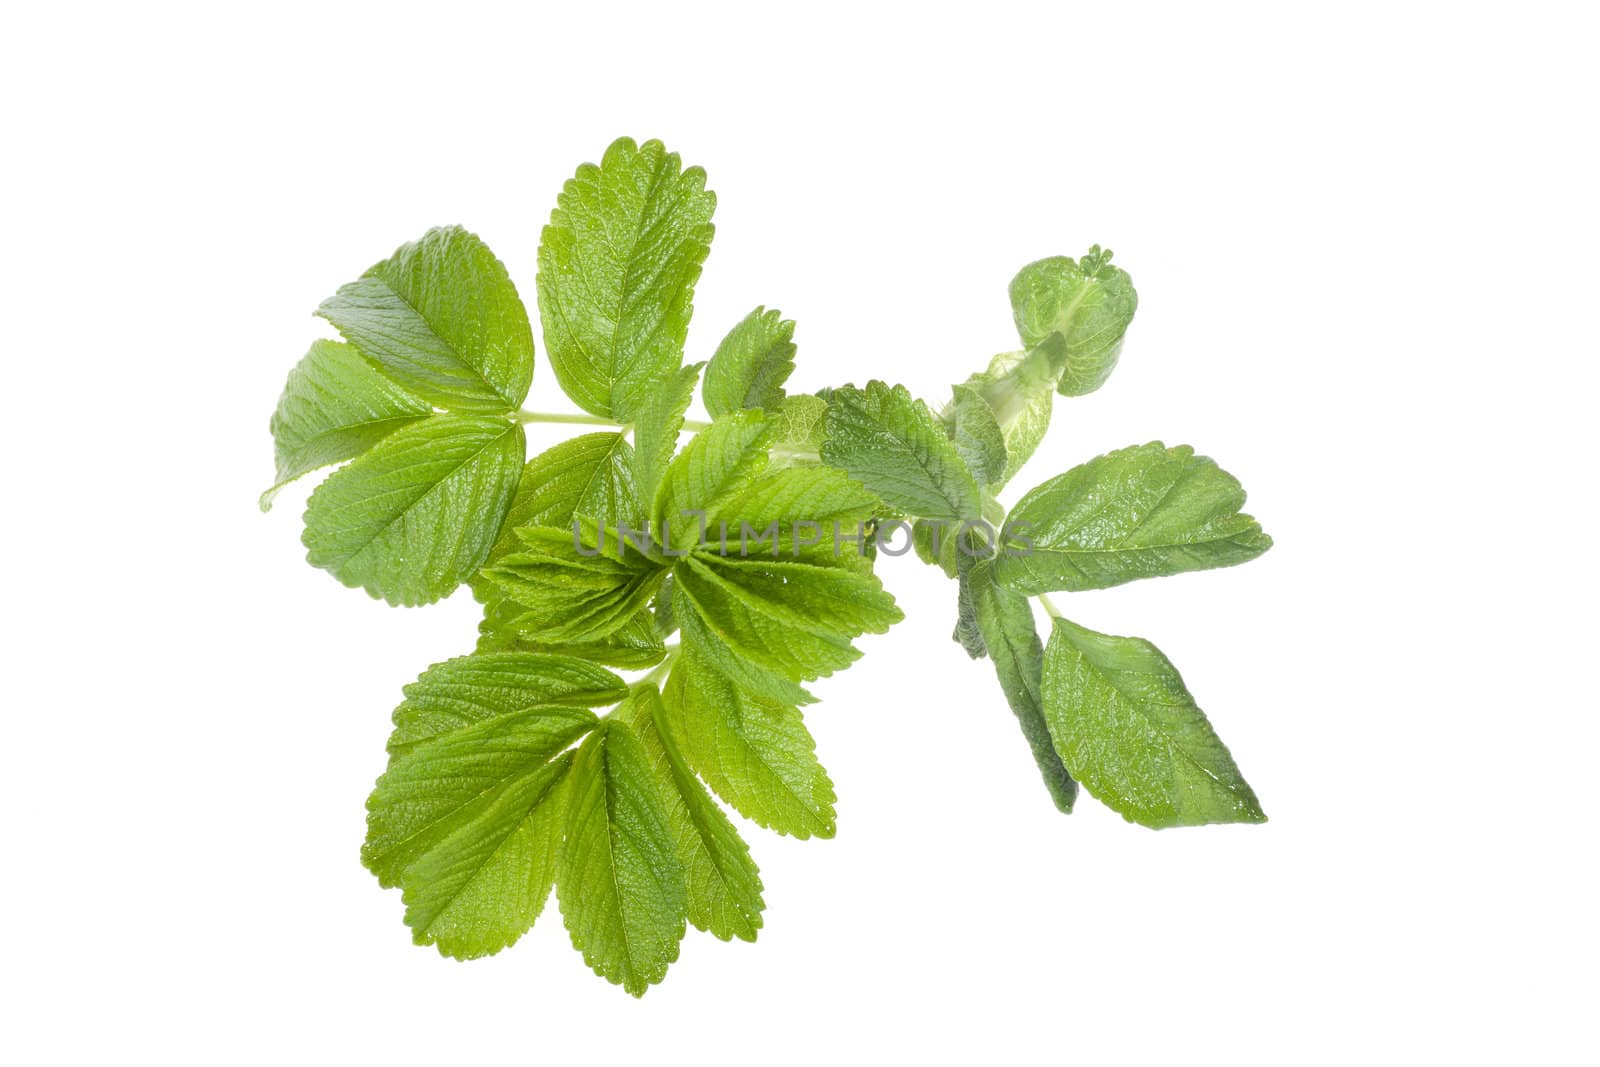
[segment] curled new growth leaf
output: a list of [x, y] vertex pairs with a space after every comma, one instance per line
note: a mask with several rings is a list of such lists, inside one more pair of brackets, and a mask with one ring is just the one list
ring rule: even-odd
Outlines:
[[[791, 394], [794, 323], [759, 307], [728, 332], [706, 363], [684, 362], [694, 289], [714, 231], [705, 175], [656, 142], [621, 139], [564, 185], [539, 245], [539, 317], [557, 385], [585, 414], [518, 411], [533, 377], [533, 331], [506, 269], [479, 238], [457, 227], [430, 230], [337, 291], [319, 310], [345, 340], [318, 340], [291, 373], [271, 423], [277, 468], [262, 507], [285, 482], [342, 463], [308, 498], [303, 538], [311, 563], [394, 604], [428, 604], [468, 581], [483, 609], [474, 652], [435, 664], [404, 689], [368, 809], [362, 860], [383, 886], [399, 888], [413, 941], [462, 960], [493, 954], [517, 941], [556, 898], [569, 939], [593, 971], [637, 996], [664, 978], [690, 925], [725, 941], [754, 941], [766, 920], [762, 876], [732, 812], [781, 835], [828, 838], [837, 832], [836, 794], [801, 709], [817, 702], [805, 686], [846, 669], [903, 615], [877, 574], [877, 560], [908, 551], [956, 581], [954, 638], [994, 676], [1054, 806], [1072, 812], [1080, 786], [1129, 820], [1153, 827], [1265, 820], [1254, 794], [1168, 659], [1146, 641], [1100, 634], [1057, 616], [1044, 645], [1029, 597], [1246, 562], [1271, 546], [1233, 477], [1186, 446], [1143, 445], [1100, 456], [1038, 485], [1008, 515], [998, 496], [1041, 445], [1057, 396], [1090, 393], [1110, 375], [1138, 301], [1130, 278], [1098, 248], [1025, 266], [1010, 288], [1022, 345], [954, 386], [941, 410], [882, 380]], [[524, 423], [580, 423], [590, 428], [527, 459]], [[697, 395], [711, 420], [688, 417]]]

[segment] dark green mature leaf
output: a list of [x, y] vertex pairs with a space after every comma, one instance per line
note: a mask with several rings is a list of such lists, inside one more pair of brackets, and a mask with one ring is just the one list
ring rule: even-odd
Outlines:
[[663, 696], [667, 731], [681, 742], [686, 760], [720, 796], [744, 816], [771, 830], [799, 837], [832, 837], [835, 831], [834, 789], [816, 757], [814, 742], [796, 707], [753, 695], [735, 685], [695, 648], [686, 643], [669, 677]]
[[676, 450], [678, 437], [703, 364], [694, 364], [682, 368], [667, 379], [645, 399], [635, 419], [634, 481], [640, 500], [651, 502]]
[[688, 919], [693, 925], [723, 940], [755, 941], [764, 907], [759, 872], [744, 841], [688, 765], [667, 726], [660, 694], [652, 684], [641, 688], [626, 710], [654, 769], [674, 833], [686, 877]]
[[545, 621], [540, 632], [545, 642], [563, 644], [599, 642], [624, 627], [643, 610], [666, 574], [657, 562], [631, 550], [617, 552], [614, 532], [607, 532], [612, 541], [603, 551], [590, 542], [580, 551], [576, 531], [539, 527], [521, 527], [516, 531], [524, 549], [508, 555], [482, 572], [502, 596], [524, 607]]
[[757, 307], [728, 334], [718, 347], [707, 369], [703, 397], [706, 408], [713, 418], [746, 408], [760, 408], [775, 414], [781, 410], [785, 396], [783, 385], [794, 369], [796, 346], [793, 342], [794, 321], [782, 319], [779, 311]]
[[1127, 273], [1109, 263], [1112, 253], [1096, 246], [1078, 262], [1068, 257], [1051, 257], [1025, 266], [1009, 286], [1016, 326], [1027, 349], [1045, 349], [1059, 374], [1058, 392], [1068, 396], [1085, 395], [1099, 388], [1115, 368], [1126, 330], [1137, 310], [1137, 294]]
[[1154, 828], [1234, 822], [1260, 823], [1266, 819], [1254, 794], [1168, 659], [1154, 646], [1143, 639], [1104, 635], [1057, 617], [1045, 655], [1042, 690], [1044, 711], [1056, 748], [1067, 769], [1091, 794], [1130, 821]]
[[354, 458], [391, 433], [430, 415], [433, 408], [376, 372], [352, 345], [319, 339], [290, 374], [270, 424], [276, 451], [276, 477], [274, 485], [260, 496], [261, 510], [268, 510], [276, 493], [287, 483], [315, 469]]
[[437, 406], [460, 412], [503, 412], [518, 408], [527, 392], [533, 371], [533, 338], [526, 311], [503, 265], [477, 236], [457, 227], [433, 228], [417, 242], [408, 243], [324, 302], [317, 311], [384, 373], [413, 394]]
[[1027, 598], [1001, 587], [995, 579], [992, 561], [978, 561], [965, 577], [979, 632], [1007, 700], [1020, 725], [1051, 797], [1059, 810], [1070, 813], [1077, 795], [1077, 784], [1067, 772], [1054, 747], [1044, 715], [1041, 691], [1043, 650]]
[[944, 424], [958, 453], [981, 486], [1002, 481], [1007, 468], [1007, 449], [1005, 436], [993, 410], [981, 392], [967, 385], [955, 385], [953, 389], [953, 398], [943, 415]]
[[982, 498], [977, 483], [934, 416], [902, 386], [891, 387], [880, 381], [871, 381], [864, 390], [846, 386], [829, 393], [825, 440], [820, 453], [824, 462], [845, 471], [879, 496], [885, 504], [914, 516], [950, 519], [976, 519], [982, 515]]
[[672, 826], [650, 760], [630, 726], [614, 717], [584, 740], [570, 774], [565, 840], [560, 852], [557, 881], [559, 905], [573, 944], [596, 973], [638, 997], [664, 977], [668, 966], [677, 959], [685, 929], [686, 889]]
[[680, 366], [692, 307], [693, 289], [712, 240], [715, 195], [705, 189], [705, 172], [696, 166], [681, 170], [681, 159], [655, 140], [639, 145], [623, 137], [609, 146], [599, 166], [585, 163], [565, 185], [541, 238], [537, 284], [545, 343], [553, 369], [564, 391], [584, 410], [625, 423], [633, 421], [652, 389]]
[[394, 604], [414, 605], [439, 600], [477, 570], [488, 554], [514, 493], [525, 449], [523, 428], [502, 418], [440, 414], [393, 432], [319, 486], [308, 500], [303, 538], [311, 565], [326, 568], [347, 585], [361, 588]]
[[1189, 446], [1164, 447], [1159, 441], [1103, 455], [1044, 483], [1024, 496], [1010, 514], [1007, 525], [1014, 529], [997, 564], [997, 574], [1003, 585], [1022, 593], [1105, 588], [1137, 579], [1240, 564], [1263, 554], [1273, 543], [1253, 517], [1239, 513], [1246, 495], [1239, 482], [1206, 457], [1196, 456]]

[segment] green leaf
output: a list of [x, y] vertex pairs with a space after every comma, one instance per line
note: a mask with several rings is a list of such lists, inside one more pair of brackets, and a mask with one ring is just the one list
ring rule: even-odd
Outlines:
[[864, 390], [846, 386], [832, 391], [828, 398], [827, 429], [821, 455], [825, 463], [846, 471], [891, 506], [916, 517], [975, 520], [981, 516], [982, 496], [973, 477], [934, 416], [902, 386], [891, 387], [880, 381], [871, 381]]
[[743, 409], [760, 408], [775, 414], [781, 410], [785, 396], [783, 385], [794, 370], [796, 346], [793, 342], [794, 321], [782, 319], [779, 311], [758, 307], [730, 331], [719, 345], [708, 366], [702, 395], [707, 411], [715, 418]]
[[483, 572], [503, 596], [529, 610], [542, 620], [541, 635], [545, 642], [564, 644], [595, 642], [606, 638], [627, 625], [643, 609], [660, 584], [665, 571], [638, 552], [615, 553], [614, 543], [603, 553], [591, 543], [584, 550], [597, 553], [589, 556], [579, 551], [574, 531], [539, 527], [521, 527], [517, 532], [524, 550], [508, 555]]
[[784, 398], [775, 421], [775, 431], [770, 454], [773, 463], [788, 466], [820, 463], [820, 450], [825, 438], [827, 403], [822, 397], [808, 395], [791, 395]]
[[393, 713], [394, 728], [387, 747], [396, 758], [417, 744], [503, 716], [546, 707], [594, 708], [612, 705], [627, 696], [627, 687], [615, 674], [580, 659], [560, 655], [511, 652], [462, 656], [432, 666], [404, 690], [405, 700]]
[[972, 568], [980, 561], [964, 553], [958, 553], [957, 558], [958, 593], [957, 598], [957, 622], [951, 637], [973, 660], [986, 657], [987, 651], [977, 620], [975, 596], [971, 578]]
[[1137, 294], [1127, 273], [1109, 263], [1112, 253], [1095, 246], [1079, 262], [1067, 257], [1044, 258], [1023, 268], [1009, 286], [1016, 326], [1027, 349], [1045, 348], [1060, 377], [1057, 389], [1062, 395], [1081, 396], [1100, 388], [1116, 366], [1125, 332], [1137, 309]]
[[815, 744], [796, 707], [752, 695], [735, 686], [695, 649], [685, 645], [668, 679], [663, 701], [668, 732], [682, 743], [686, 759], [719, 796], [746, 817], [767, 828], [800, 838], [835, 835], [834, 789], [815, 755]]
[[1002, 475], [990, 484], [997, 489], [1011, 480], [1037, 449], [1047, 431], [1051, 419], [1056, 378], [1046, 352], [1035, 351], [1005, 353], [995, 356], [985, 371], [971, 376], [964, 385], [983, 397], [994, 414], [1006, 448], [1006, 462]]
[[1102, 455], [1044, 483], [1024, 496], [1010, 514], [996, 573], [1003, 584], [1025, 594], [1105, 588], [1137, 579], [1240, 564], [1263, 554], [1273, 543], [1253, 517], [1239, 513], [1246, 496], [1238, 481], [1206, 457], [1196, 456], [1189, 446], [1164, 447], [1159, 441]]
[[418, 945], [435, 944], [443, 955], [459, 959], [471, 959], [493, 954], [515, 942], [538, 919], [553, 886], [565, 814], [563, 782], [572, 758], [564, 754], [510, 788], [497, 793], [492, 801], [407, 868], [402, 882], [407, 922]]
[[609, 146], [599, 166], [584, 164], [564, 187], [541, 238], [537, 284], [546, 348], [554, 371], [564, 391], [586, 412], [631, 423], [652, 389], [680, 366], [692, 307], [693, 289], [712, 240], [715, 195], [705, 189], [705, 172], [697, 167], [681, 169], [681, 159], [655, 140], [639, 145], [624, 137]]
[[764, 470], [708, 511], [708, 539], [716, 538], [720, 549], [722, 528], [727, 527], [730, 555], [804, 560], [821, 565], [842, 565], [844, 555], [855, 551], [843, 546], [836, 554], [834, 538], [835, 523], [842, 533], [857, 533], [881, 506], [876, 497], [836, 468], [816, 467]]
[[582, 708], [534, 707], [490, 716], [463, 728], [441, 733], [393, 758], [368, 800], [368, 832], [361, 859], [386, 888], [406, 882], [414, 862], [444, 846], [454, 855], [464, 844], [456, 832], [470, 826], [477, 833], [504, 836], [514, 829], [516, 807], [526, 814], [551, 783], [540, 776], [549, 761], [595, 726], [596, 716]]
[[625, 723], [612, 718], [587, 738], [578, 752], [570, 777], [565, 842], [560, 852], [557, 881], [559, 905], [573, 944], [596, 973], [638, 997], [663, 978], [669, 964], [677, 959], [685, 927], [686, 889], [673, 831], [649, 758], [634, 733]]
[[668, 379], [644, 401], [635, 420], [634, 481], [640, 500], [653, 501], [656, 490], [676, 450], [678, 437], [703, 364], [693, 364], [682, 368]]
[[763, 900], [759, 872], [743, 839], [688, 765], [665, 724], [665, 713], [659, 693], [653, 685], [638, 690], [632, 706], [637, 709], [630, 719], [651, 762], [664, 799], [686, 878], [688, 919], [694, 926], [726, 941], [734, 937], [753, 942], [762, 923]]
[[643, 669], [659, 663], [666, 655], [663, 640], [648, 609], [641, 610], [618, 629], [598, 641], [555, 643], [546, 638], [548, 617], [496, 594], [485, 607], [485, 616], [479, 627], [478, 652], [509, 651], [537, 652], [570, 656], [621, 669]]
[[740, 657], [795, 682], [826, 676], [849, 665], [862, 654], [850, 641], [864, 632], [882, 633], [904, 617], [875, 577], [848, 570], [792, 562], [723, 557], [714, 553], [694, 552], [674, 569], [675, 592], [684, 596], [712, 632]]
[[697, 606], [674, 581], [672, 585], [672, 613], [681, 630], [681, 649], [693, 651], [697, 660], [727, 679], [741, 691], [753, 697], [781, 704], [798, 706], [815, 703], [817, 699], [798, 684], [787, 677], [746, 658], [704, 620]]
[[966, 385], [954, 385], [952, 403], [944, 410], [943, 419], [946, 429], [960, 456], [979, 484], [985, 485], [1001, 482], [1007, 469], [1007, 448], [1004, 433], [991, 407], [978, 390]]
[[1077, 787], [1055, 750], [1044, 715], [1041, 692], [1043, 650], [1027, 598], [1001, 587], [995, 579], [992, 561], [979, 561], [966, 577], [978, 628], [1006, 698], [1018, 722], [1057, 809], [1070, 813], [1077, 795]]
[[1143, 639], [1102, 635], [1057, 617], [1045, 655], [1042, 690], [1044, 710], [1056, 748], [1067, 769], [1091, 794], [1130, 821], [1154, 828], [1236, 822], [1260, 823], [1266, 819], [1254, 794], [1169, 661], [1156, 647]]
[[528, 391], [533, 369], [533, 338], [526, 311], [503, 265], [478, 237], [458, 227], [434, 228], [416, 242], [408, 243], [322, 304], [318, 312], [390, 378], [425, 401], [454, 411], [494, 413], [517, 409]]
[[319, 339], [290, 374], [270, 424], [276, 451], [276, 481], [260, 498], [261, 510], [268, 510], [276, 493], [287, 483], [315, 469], [352, 459], [392, 432], [432, 414], [431, 407], [378, 374], [351, 345]]
[[439, 600], [475, 571], [487, 556], [514, 493], [526, 445], [521, 427], [502, 418], [440, 414], [395, 431], [322, 483], [308, 499], [303, 538], [311, 565], [327, 569], [348, 586], [361, 587], [393, 604], [415, 605]]
[[772, 430], [761, 411], [741, 411], [716, 420], [709, 428], [700, 432], [671, 462], [655, 496], [651, 516], [658, 532], [665, 523], [672, 527], [672, 549], [686, 549], [694, 544], [699, 524], [689, 512], [698, 511], [709, 513], [722, 501], [743, 489], [767, 464], [766, 449]]

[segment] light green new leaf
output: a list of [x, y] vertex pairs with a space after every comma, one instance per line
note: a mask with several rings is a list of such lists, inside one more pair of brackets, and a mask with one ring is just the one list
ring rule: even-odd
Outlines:
[[820, 451], [825, 438], [827, 403], [822, 397], [807, 395], [791, 395], [785, 397], [774, 420], [776, 424], [770, 454], [773, 465], [786, 466], [813, 465], [821, 462]]
[[276, 451], [276, 479], [274, 485], [260, 496], [260, 508], [266, 512], [280, 487], [312, 470], [354, 458], [392, 432], [432, 414], [432, 408], [376, 372], [351, 345], [319, 339], [290, 374], [270, 424]]
[[672, 827], [648, 756], [629, 726], [612, 718], [581, 745], [568, 782], [568, 816], [558, 866], [558, 901], [573, 944], [596, 973], [638, 997], [663, 978], [669, 964], [677, 959], [685, 928], [686, 888]]
[[816, 703], [816, 698], [789, 678], [745, 657], [703, 619], [699, 608], [673, 580], [671, 591], [673, 620], [681, 629], [681, 656], [692, 650], [697, 660], [727, 679], [741, 691], [757, 698], [784, 705], [801, 706]]
[[834, 789], [815, 755], [815, 744], [796, 707], [753, 696], [737, 687], [687, 643], [668, 680], [664, 696], [666, 730], [682, 744], [684, 757], [720, 797], [746, 817], [767, 828], [800, 838], [835, 835]]
[[539, 776], [551, 759], [595, 726], [597, 720], [587, 709], [555, 707], [534, 707], [488, 716], [470, 725], [436, 735], [393, 758], [368, 800], [368, 831], [361, 859], [386, 887], [403, 883], [413, 863], [449, 840], [462, 826], [477, 826], [485, 834], [495, 827], [509, 834], [517, 805], [526, 813], [550, 783]]
[[687, 916], [692, 924], [725, 941], [734, 937], [753, 942], [762, 923], [762, 886], [758, 870], [743, 839], [694, 774], [668, 730], [659, 692], [651, 685], [637, 690], [630, 707], [634, 710], [630, 720], [651, 762], [667, 809], [686, 876]]
[[992, 484], [1001, 481], [1007, 468], [1007, 452], [1005, 436], [993, 410], [981, 392], [969, 386], [959, 384], [952, 387], [953, 398], [943, 415], [945, 426], [959, 454], [980, 485]]
[[433, 665], [415, 681], [404, 688], [405, 701], [393, 712], [393, 730], [387, 746], [392, 757], [397, 757], [418, 744], [496, 717], [548, 706], [586, 708], [605, 707], [626, 697], [628, 688], [614, 673], [581, 659], [563, 655], [509, 652], [463, 656]]
[[526, 311], [503, 265], [477, 236], [457, 227], [434, 228], [418, 241], [407, 244], [323, 303], [318, 311], [385, 374], [417, 396], [437, 406], [460, 412], [503, 412], [518, 408], [527, 392], [533, 371], [533, 338]]
[[1077, 784], [1067, 772], [1054, 747], [1044, 715], [1041, 691], [1043, 650], [1027, 598], [1001, 587], [995, 579], [992, 561], [979, 561], [966, 575], [979, 632], [1007, 700], [1019, 724], [1057, 809], [1070, 813], [1077, 795]]
[[635, 418], [634, 431], [634, 480], [639, 498], [648, 502], [654, 500], [656, 490], [676, 450], [678, 437], [703, 364], [693, 364], [682, 368], [663, 382], [644, 400]]
[[663, 523], [670, 523], [674, 552], [692, 547], [698, 535], [698, 521], [690, 512], [699, 511], [709, 514], [724, 499], [736, 493], [765, 468], [771, 428], [762, 411], [740, 411], [716, 420], [709, 428], [699, 433], [671, 462], [655, 496], [652, 511], [653, 524], [659, 533]]
[[514, 943], [538, 919], [553, 886], [565, 814], [563, 782], [572, 758], [566, 753], [496, 795], [404, 871], [402, 883], [406, 920], [418, 945], [435, 944], [444, 956], [469, 960], [492, 954]]
[[713, 418], [746, 408], [760, 408], [776, 414], [781, 408], [785, 397], [783, 386], [794, 369], [795, 345], [792, 340], [795, 326], [793, 320], [783, 320], [779, 311], [758, 307], [730, 331], [719, 345], [708, 366], [702, 395], [707, 410]]
[[846, 386], [829, 393], [825, 440], [820, 453], [824, 462], [845, 471], [879, 496], [885, 504], [919, 518], [974, 519], [981, 517], [982, 499], [977, 483], [935, 417], [902, 386], [891, 387], [880, 381], [871, 381], [864, 390]]
[[1010, 296], [1017, 328], [1027, 349], [1045, 349], [1060, 376], [1057, 389], [1062, 395], [1077, 396], [1096, 391], [1114, 370], [1126, 330], [1137, 310], [1137, 294], [1127, 273], [1109, 263], [1112, 253], [1096, 246], [1078, 262], [1068, 257], [1051, 257], [1025, 266], [1011, 282]]
[[659, 586], [665, 571], [654, 561], [634, 551], [616, 552], [615, 533], [608, 530], [609, 543], [603, 552], [590, 541], [580, 553], [574, 531], [542, 527], [521, 527], [516, 531], [524, 549], [508, 555], [482, 573], [504, 597], [530, 610], [544, 620], [540, 632], [543, 641], [555, 644], [600, 642], [625, 626], [638, 614]]
[[705, 173], [698, 166], [682, 170], [680, 158], [655, 140], [639, 145], [624, 137], [609, 146], [599, 166], [584, 164], [564, 187], [541, 238], [537, 284], [546, 350], [561, 387], [584, 411], [631, 423], [650, 391], [680, 366], [692, 307], [693, 289], [712, 240], [715, 195], [705, 189]]
[[1006, 542], [996, 570], [1002, 584], [1025, 594], [1105, 588], [1137, 579], [1240, 564], [1261, 555], [1273, 544], [1255, 519], [1239, 512], [1247, 497], [1239, 482], [1208, 458], [1195, 455], [1189, 446], [1164, 447], [1159, 441], [1102, 455], [1044, 483], [1025, 495], [1008, 516]]
[[414, 605], [439, 600], [477, 570], [489, 552], [514, 493], [525, 450], [523, 428], [502, 418], [440, 414], [395, 431], [322, 483], [308, 499], [303, 537], [310, 564], [327, 569], [348, 586], [361, 587], [393, 604]]
[[620, 669], [643, 669], [659, 663], [665, 656], [664, 643], [649, 609], [641, 610], [618, 629], [599, 640], [583, 642], [552, 642], [547, 637], [547, 618], [544, 613], [532, 610], [496, 594], [485, 606], [485, 615], [479, 626], [478, 652], [509, 651], [534, 652], [569, 656]]
[[1002, 474], [990, 484], [997, 489], [1010, 481], [1033, 454], [1045, 436], [1051, 419], [1056, 379], [1047, 352], [1035, 351], [1005, 353], [995, 356], [985, 371], [971, 376], [964, 385], [984, 398], [994, 414], [1006, 448], [1006, 462]]
[[1141, 639], [1100, 634], [1057, 617], [1045, 655], [1042, 684], [1044, 712], [1058, 753], [1067, 769], [1091, 794], [1130, 821], [1154, 828], [1236, 822], [1260, 823], [1266, 820], [1255, 795], [1169, 661], [1155, 646]]
[[633, 450], [620, 432], [589, 433], [568, 439], [529, 460], [523, 468], [513, 500], [486, 562], [493, 563], [521, 546], [514, 529], [536, 525], [570, 530], [574, 516], [583, 516], [615, 526], [622, 521], [637, 527], [640, 517], [633, 476]]
[[[765, 470], [707, 512], [708, 540], [715, 540], [720, 550], [723, 529], [727, 531], [728, 556], [797, 559], [824, 566], [847, 566], [860, 554], [854, 546], [843, 544], [844, 535], [856, 536], [881, 506], [876, 497], [842, 472], [833, 468], [821, 466]], [[841, 536], [837, 552], [834, 534], [836, 526]]]
[[714, 552], [695, 552], [674, 568], [674, 591], [687, 600], [709, 629], [740, 657], [795, 682], [815, 679], [845, 668], [862, 654], [850, 642], [862, 633], [882, 633], [904, 617], [876, 577], [855, 571], [796, 562], [724, 557]]

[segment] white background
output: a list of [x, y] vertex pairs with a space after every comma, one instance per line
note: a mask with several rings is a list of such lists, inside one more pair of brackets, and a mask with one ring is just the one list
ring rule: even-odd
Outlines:
[[[1596, 35], [1581, 6], [1119, 5], [1006, 6], [597, 9], [288, 6], [29, 5], [0, 24], [4, 182], [6, 657], [4, 751], [5, 1060], [43, 1062], [808, 1063], [1042, 1057], [1060, 1063], [1595, 1062], [1595, 571]], [[1176, 663], [1264, 801], [1269, 825], [1148, 833], [1086, 799], [1071, 818], [1054, 813], [990, 672], [949, 642], [954, 589], [909, 557], [881, 567], [910, 618], [820, 692], [809, 720], [840, 795], [838, 839], [798, 843], [749, 827], [770, 905], [758, 944], [723, 944], [692, 931], [665, 983], [637, 1002], [588, 973], [551, 910], [518, 946], [465, 965], [410, 945], [400, 902], [359, 866], [364, 809], [401, 684], [471, 643], [476, 611], [465, 592], [431, 609], [392, 610], [306, 566], [298, 540], [304, 484], [263, 517], [254, 501], [273, 473], [266, 422], [287, 370], [326, 326], [309, 315], [322, 298], [428, 226], [460, 221], [488, 239], [532, 303], [537, 237], [563, 179], [619, 134], [659, 138], [710, 173], [719, 231], [696, 300], [691, 359], [757, 302], [798, 319], [800, 390], [878, 374], [932, 399], [1014, 341], [1005, 285], [1024, 262], [1108, 243], [1142, 296], [1120, 369], [1099, 394], [1059, 404], [1051, 434], [1011, 495], [1100, 451], [1157, 438], [1192, 444], [1241, 478], [1277, 547], [1252, 565], [1062, 599], [1082, 624], [1152, 638]], [[564, 409], [541, 345], [529, 407]]]

